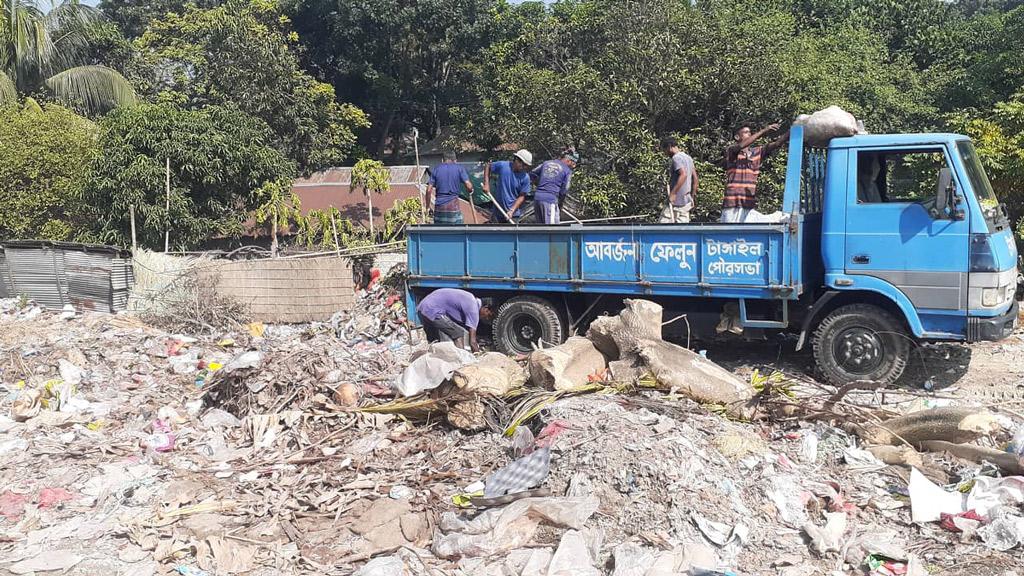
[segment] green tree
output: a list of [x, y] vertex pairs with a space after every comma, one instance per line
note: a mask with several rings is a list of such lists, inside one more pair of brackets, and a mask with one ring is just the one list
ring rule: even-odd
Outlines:
[[267, 226], [272, 237], [271, 251], [272, 257], [277, 257], [279, 250], [278, 233], [280, 229], [290, 229], [293, 224], [298, 224], [300, 228], [304, 228], [305, 221], [301, 209], [301, 200], [292, 190], [292, 180], [277, 180], [264, 183], [255, 193], [260, 204], [255, 210], [253, 215], [256, 222]]
[[952, 115], [950, 121], [951, 128], [971, 136], [998, 198], [1005, 204], [1012, 221], [1017, 222], [1017, 237], [1024, 242], [1024, 189], [1019, 185], [1024, 179], [1024, 90], [1006, 101], [999, 103], [988, 112], [965, 111]]
[[136, 38], [142, 34], [151, 21], [166, 17], [170, 13], [182, 13], [189, 3], [201, 8], [210, 8], [222, 3], [217, 0], [104, 0], [98, 4], [99, 10], [116, 25], [127, 38]]
[[375, 240], [373, 204], [372, 200], [373, 194], [381, 194], [390, 190], [390, 171], [379, 161], [368, 159], [363, 159], [356, 163], [352, 171], [351, 180], [351, 191], [361, 188], [367, 200], [370, 236]]
[[97, 125], [65, 108], [51, 104], [41, 107], [28, 98], [24, 107], [10, 105], [0, 108], [0, 239], [29, 238], [64, 240], [80, 239], [88, 230], [89, 223], [83, 216], [83, 191], [90, 175], [89, 167], [98, 154]]
[[[164, 230], [169, 227], [172, 245], [184, 249], [196, 248], [211, 237], [239, 235], [243, 230], [244, 221], [261, 203], [260, 191], [267, 183], [290, 180], [295, 174], [295, 165], [273, 146], [273, 135], [265, 123], [234, 109], [213, 106], [188, 111], [165, 103], [140, 105], [118, 108], [102, 120], [100, 139], [101, 154], [86, 196], [89, 205], [93, 207], [98, 236], [105, 242], [128, 245], [130, 236], [129, 208], [134, 205], [140, 244], [151, 248], [163, 247]], [[165, 163], [169, 158], [171, 171], [170, 211], [165, 209]]]
[[129, 83], [116, 70], [88, 61], [92, 30], [99, 17], [98, 12], [73, 0], [64, 0], [45, 13], [34, 0], [9, 0], [0, 4], [0, 104], [14, 101], [20, 96], [48, 92], [64, 103], [78, 107], [89, 113], [99, 113], [117, 105], [135, 102], [135, 92]]
[[152, 22], [136, 44], [142, 59], [159, 74], [154, 94], [158, 99], [194, 109], [209, 105], [232, 106], [266, 123], [273, 130], [276, 145], [305, 172], [340, 164], [352, 153], [356, 138], [355, 130], [367, 125], [366, 116], [356, 107], [338, 102], [330, 85], [317, 81], [300, 67], [295, 52], [298, 38], [273, 0], [229, 0], [221, 5], [206, 10], [189, 4], [181, 14], [172, 13]]
[[[794, 13], [794, 1], [768, 0], [758, 3], [729, 0], [694, 4], [684, 0], [648, 0], [626, 3], [613, 0], [578, 0], [557, 3], [541, 17], [532, 16], [517, 26], [522, 34], [492, 46], [485, 56], [495, 64], [481, 71], [474, 99], [453, 111], [460, 122], [462, 135], [487, 147], [506, 140], [529, 147], [535, 154], [553, 156], [563, 145], [575, 145], [584, 158], [574, 177], [573, 188], [590, 214], [652, 213], [665, 196], [664, 159], [656, 147], [660, 135], [679, 134], [702, 172], [697, 215], [712, 218], [720, 205], [722, 186], [720, 162], [734, 126], [741, 121], [789, 123], [796, 115], [837, 103], [862, 117], [872, 131], [925, 128], [938, 120], [923, 77], [909, 55], [892, 54], [876, 33], [843, 20], [824, 29], [808, 29]], [[765, 209], [778, 207], [784, 155], [768, 166], [760, 197]]]
[[287, 0], [287, 8], [304, 43], [309, 64], [334, 85], [340, 97], [359, 106], [370, 114], [374, 126], [366, 141], [374, 157], [382, 158], [387, 144], [398, 139], [414, 126], [426, 137], [433, 139], [448, 122], [448, 108], [469, 97], [473, 62], [480, 61], [484, 50], [496, 38], [508, 37], [512, 30], [503, 26], [502, 13], [509, 11], [505, 0]]

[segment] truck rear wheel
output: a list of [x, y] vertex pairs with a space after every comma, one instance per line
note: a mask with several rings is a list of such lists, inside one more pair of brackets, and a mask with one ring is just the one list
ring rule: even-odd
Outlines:
[[895, 382], [902, 374], [908, 362], [910, 353], [910, 343], [901, 324], [890, 314], [877, 306], [862, 304], [854, 304], [841, 307], [830, 313], [819, 325], [814, 333], [812, 342], [816, 364], [828, 382], [837, 386], [857, 381], [874, 381], [886, 386]]
[[506, 354], [523, 354], [531, 352], [539, 341], [552, 345], [561, 344], [565, 338], [565, 326], [560, 313], [550, 302], [544, 299], [530, 296], [521, 296], [509, 300], [499, 308], [493, 324], [495, 344], [500, 351]]

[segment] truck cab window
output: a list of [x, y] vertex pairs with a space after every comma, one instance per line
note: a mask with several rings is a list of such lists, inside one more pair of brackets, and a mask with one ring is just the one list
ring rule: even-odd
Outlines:
[[858, 151], [857, 170], [857, 195], [858, 203], [912, 203], [923, 202], [934, 198], [940, 170], [948, 166], [944, 153], [938, 150], [895, 150], [891, 151]]

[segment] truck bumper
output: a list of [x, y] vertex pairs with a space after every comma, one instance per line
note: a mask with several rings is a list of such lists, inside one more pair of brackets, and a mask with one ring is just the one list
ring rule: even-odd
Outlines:
[[1012, 334], [1018, 323], [1019, 301], [1015, 299], [1005, 314], [990, 318], [978, 317], [968, 317], [968, 342], [989, 341], [997, 341], [1005, 338]]

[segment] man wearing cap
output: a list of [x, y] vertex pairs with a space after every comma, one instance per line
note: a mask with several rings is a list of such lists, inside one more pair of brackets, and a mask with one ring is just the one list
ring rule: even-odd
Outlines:
[[559, 160], [548, 160], [530, 172], [531, 177], [536, 183], [535, 200], [538, 222], [545, 224], [559, 224], [561, 207], [569, 190], [572, 173], [579, 160], [579, 156], [574, 149], [570, 148], [564, 151]]
[[463, 224], [463, 217], [459, 201], [459, 190], [462, 186], [472, 195], [473, 188], [467, 170], [456, 162], [456, 154], [451, 151], [445, 151], [443, 155], [443, 162], [432, 170], [428, 183], [426, 194], [426, 204], [430, 207], [432, 195], [434, 199], [433, 215], [435, 224], [441, 224], [456, 225]]
[[487, 163], [484, 170], [483, 189], [490, 196], [490, 178], [492, 174], [496, 175], [498, 180], [497, 194], [491, 197], [496, 203], [491, 216], [490, 223], [508, 223], [507, 215], [515, 220], [522, 215], [519, 209], [530, 190], [530, 178], [527, 172], [532, 164], [532, 154], [527, 150], [523, 149], [514, 153], [512, 161], [496, 161]]
[[464, 347], [464, 334], [468, 330], [470, 346], [473, 352], [479, 352], [480, 348], [477, 339], [477, 329], [481, 319], [487, 321], [493, 318], [492, 307], [465, 290], [444, 288], [433, 291], [417, 304], [417, 314], [430, 342], [451, 341], [460, 349]]

